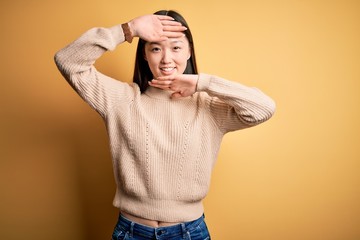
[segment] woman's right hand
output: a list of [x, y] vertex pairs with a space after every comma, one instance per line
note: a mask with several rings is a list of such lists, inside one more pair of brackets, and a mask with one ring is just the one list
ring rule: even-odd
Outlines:
[[174, 21], [173, 17], [162, 15], [146, 15], [135, 18], [128, 23], [129, 27], [134, 37], [138, 37], [148, 42], [156, 42], [165, 40], [168, 38], [173, 38], [180, 37], [184, 35], [183, 31], [187, 29], [186, 27], [182, 26], [180, 22]]

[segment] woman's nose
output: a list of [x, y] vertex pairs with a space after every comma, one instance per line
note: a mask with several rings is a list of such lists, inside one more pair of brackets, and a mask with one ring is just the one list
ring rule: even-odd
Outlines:
[[172, 59], [172, 56], [170, 51], [168, 50], [167, 50], [163, 52], [163, 55], [161, 61], [163, 64], [170, 63]]

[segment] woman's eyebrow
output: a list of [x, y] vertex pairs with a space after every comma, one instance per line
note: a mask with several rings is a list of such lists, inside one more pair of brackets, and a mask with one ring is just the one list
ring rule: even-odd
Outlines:
[[[184, 41], [177, 39], [172, 39], [170, 42], [170, 44], [175, 44], [179, 43], [184, 44]], [[151, 46], [156, 45], [160, 46], [164, 45], [160, 42], [149, 42], [147, 43]]]
[[172, 41], [170, 42], [172, 43], [185, 43], [181, 40], [174, 40]]

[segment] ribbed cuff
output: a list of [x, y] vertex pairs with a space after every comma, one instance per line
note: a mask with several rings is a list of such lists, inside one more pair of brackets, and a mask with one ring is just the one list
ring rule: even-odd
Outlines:
[[199, 77], [197, 84], [197, 91], [199, 92], [208, 90], [212, 77], [212, 75], [204, 74], [205, 73], [201, 73], [200, 72]]
[[121, 24], [120, 24], [109, 28], [112, 33], [113, 37], [114, 40], [117, 45], [125, 41], [125, 38], [123, 30], [121, 26]]

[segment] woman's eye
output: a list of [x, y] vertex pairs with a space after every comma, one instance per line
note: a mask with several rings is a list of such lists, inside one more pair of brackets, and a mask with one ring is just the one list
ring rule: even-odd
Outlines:
[[154, 47], [156, 48], [152, 48], [151, 51], [154, 52], [159, 52], [160, 50], [160, 48]]
[[181, 49], [181, 47], [177, 46], [176, 45], [173, 49], [176, 51], [182, 50]]

